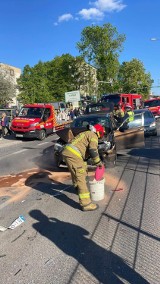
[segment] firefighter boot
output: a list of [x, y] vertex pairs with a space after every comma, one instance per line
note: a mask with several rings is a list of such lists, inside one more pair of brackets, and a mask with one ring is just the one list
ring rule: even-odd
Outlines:
[[82, 207], [82, 211], [93, 211], [98, 209], [100, 207], [98, 205], [91, 202], [92, 203], [90, 203], [87, 205]]
[[98, 209], [99, 206], [98, 205], [91, 202], [90, 198], [86, 198], [88, 199], [80, 199], [79, 201], [83, 212], [84, 211], [93, 211], [97, 209]]

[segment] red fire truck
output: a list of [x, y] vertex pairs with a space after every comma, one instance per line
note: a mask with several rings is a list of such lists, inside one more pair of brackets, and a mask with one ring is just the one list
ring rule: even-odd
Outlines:
[[107, 94], [102, 96], [100, 100], [100, 102], [106, 102], [111, 103], [113, 104], [113, 108], [118, 107], [116, 106], [121, 105], [122, 109], [124, 110], [125, 105], [129, 105], [134, 109], [140, 108], [142, 105], [142, 95], [138, 94], [131, 94], [118, 93], [114, 94]]
[[70, 122], [57, 123], [56, 116], [54, 108], [51, 104], [27, 104], [22, 107], [18, 117], [16, 117], [12, 120], [10, 129], [15, 133], [16, 138], [37, 138], [40, 140], [44, 140], [47, 135], [51, 134], [57, 130], [63, 129], [65, 125], [66, 124]]
[[151, 98], [153, 99], [145, 100], [144, 103], [144, 107], [149, 109], [153, 114], [155, 117], [155, 118], [159, 118], [160, 116], [160, 98]]

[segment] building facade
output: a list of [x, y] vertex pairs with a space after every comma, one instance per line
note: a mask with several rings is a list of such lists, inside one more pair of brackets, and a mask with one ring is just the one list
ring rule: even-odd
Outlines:
[[[21, 73], [21, 69], [7, 64], [1, 63], [0, 64], [0, 72], [4, 74], [4, 76], [9, 77], [7, 78], [12, 79], [12, 81], [15, 85], [16, 87], [17, 83], [17, 79], [20, 77]], [[8, 106], [11, 107], [15, 106], [18, 107], [18, 102], [17, 97], [19, 93], [18, 89], [17, 87], [15, 97], [12, 98], [12, 101], [8, 102]]]

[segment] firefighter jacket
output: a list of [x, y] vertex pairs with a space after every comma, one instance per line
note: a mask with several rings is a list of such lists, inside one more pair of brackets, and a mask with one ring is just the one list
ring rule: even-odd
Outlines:
[[129, 123], [130, 122], [134, 120], [134, 112], [133, 111], [129, 111], [127, 112], [129, 116], [128, 121], [129, 119]]
[[123, 110], [119, 109], [117, 110], [116, 110], [114, 114], [116, 114], [114, 115], [120, 118], [124, 117], [124, 114]]
[[86, 131], [77, 135], [70, 143], [65, 146], [64, 150], [64, 152], [66, 148], [68, 150], [72, 153], [82, 159], [85, 160], [90, 156], [93, 160], [93, 162], [95, 165], [101, 162], [98, 151], [98, 139], [97, 134], [91, 131]]
[[127, 122], [130, 122], [134, 120], [134, 112], [132, 111], [127, 111], [127, 112], [124, 117], [123, 120], [125, 121], [127, 118]]

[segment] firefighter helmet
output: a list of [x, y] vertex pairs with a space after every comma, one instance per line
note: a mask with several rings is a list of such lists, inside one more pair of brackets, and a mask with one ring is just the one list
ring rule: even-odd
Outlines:
[[125, 105], [125, 110], [127, 111], [131, 111], [132, 110], [132, 106], [128, 104]]
[[101, 126], [103, 125], [97, 124], [93, 125], [95, 126], [91, 125], [90, 125], [89, 129], [92, 131], [97, 134], [98, 138], [103, 138], [105, 131], [103, 127]]

